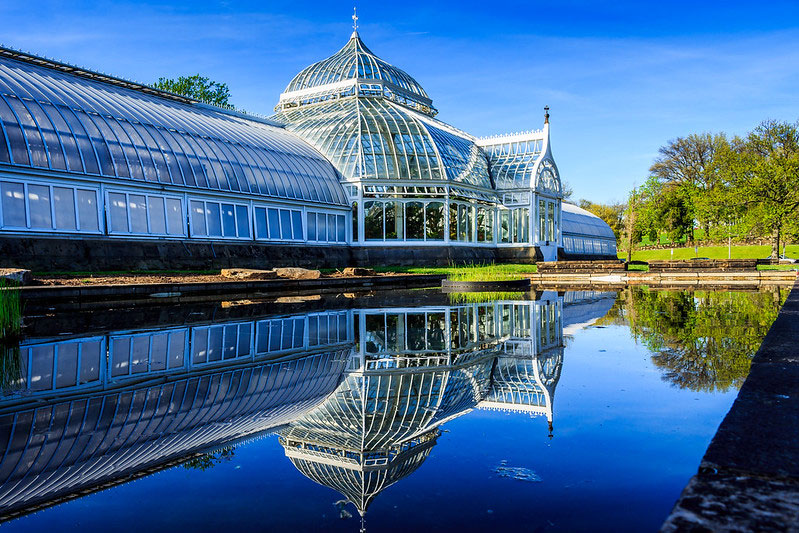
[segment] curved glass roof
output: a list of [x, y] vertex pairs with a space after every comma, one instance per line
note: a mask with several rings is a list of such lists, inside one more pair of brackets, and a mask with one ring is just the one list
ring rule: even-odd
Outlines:
[[8, 58], [0, 58], [0, 163], [26, 167], [223, 191], [236, 192], [330, 204], [346, 205], [346, 198], [335, 168], [309, 145], [276, 125], [198, 104], [187, 104]]
[[473, 141], [446, 124], [381, 97], [354, 97], [321, 103], [317, 105], [285, 109], [274, 115], [274, 119], [285, 124], [287, 129], [302, 137], [326, 156], [348, 180], [423, 180], [436, 181], [445, 180], [493, 190], [486, 157]]
[[369, 80], [378, 80], [388, 83], [409, 93], [429, 100], [428, 95], [417, 81], [402, 70], [377, 57], [372, 51], [367, 48], [356, 31], [345, 46], [332, 56], [307, 67], [294, 77], [285, 90], [286, 93], [312, 88], [352, 79]]
[[600, 218], [586, 210], [568, 202], [562, 202], [562, 232], [566, 234], [579, 235], [609, 239], [616, 240], [615, 235], [609, 225]]

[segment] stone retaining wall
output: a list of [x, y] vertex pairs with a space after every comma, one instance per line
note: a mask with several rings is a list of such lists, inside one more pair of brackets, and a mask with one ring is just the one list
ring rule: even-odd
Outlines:
[[537, 247], [419, 246], [320, 246], [304, 244], [269, 244], [193, 241], [113, 239], [109, 238], [15, 237], [0, 237], [0, 257], [6, 266], [24, 268], [38, 272], [71, 271], [188, 270], [206, 270], [226, 268], [246, 268], [267, 269], [276, 267], [295, 266], [307, 268], [341, 268], [349, 266], [444, 266], [456, 264], [499, 262], [534, 263], [544, 257]]
[[733, 405], [710, 444], [695, 476], [691, 479], [662, 527], [661, 532], [696, 531], [799, 531], [799, 342], [799, 282], [797, 282], [753, 359], [750, 371]]

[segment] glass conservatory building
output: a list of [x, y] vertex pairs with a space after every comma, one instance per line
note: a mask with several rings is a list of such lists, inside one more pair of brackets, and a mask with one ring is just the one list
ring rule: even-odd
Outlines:
[[58, 264], [56, 251], [93, 262], [102, 248], [106, 256], [157, 247], [162, 256], [192, 258], [189, 262], [218, 262], [218, 246], [229, 261], [265, 263], [310, 257], [318, 263], [374, 261], [397, 263], [409, 257], [416, 262], [471, 259], [555, 260], [559, 256], [615, 257], [615, 241], [604, 222], [589, 213], [563, 207], [560, 177], [550, 149], [548, 112], [541, 130], [479, 139], [436, 119], [432, 100], [415, 79], [371, 53], [356, 31], [341, 51], [302, 70], [287, 86], [270, 119], [210, 106], [180, 95], [6, 48], [0, 48], [0, 248], [7, 256], [25, 258], [32, 246]]

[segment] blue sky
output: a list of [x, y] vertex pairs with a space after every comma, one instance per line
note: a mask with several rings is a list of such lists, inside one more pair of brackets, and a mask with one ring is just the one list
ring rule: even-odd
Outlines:
[[544, 104], [551, 106], [553, 151], [562, 176], [573, 187], [576, 197], [605, 202], [624, 199], [631, 186], [643, 183], [658, 148], [669, 139], [694, 132], [715, 131], [744, 134], [765, 118], [796, 121], [799, 113], [799, 1], [736, 2], [682, 1], [593, 2], [544, 0], [533, 2], [286, 2], [195, 1], [191, 2], [46, 2], [0, 1], [0, 43], [120, 76], [150, 82], [160, 77], [200, 73], [230, 85], [234, 105], [268, 115], [288, 82], [302, 68], [337, 51], [350, 36], [352, 4], [358, 4], [361, 37], [375, 53], [413, 75], [433, 98], [441, 119], [478, 136], [540, 128]]

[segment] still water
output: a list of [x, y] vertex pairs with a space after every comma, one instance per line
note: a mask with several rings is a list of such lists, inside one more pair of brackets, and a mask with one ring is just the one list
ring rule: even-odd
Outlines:
[[198, 304], [40, 317], [29, 323], [24, 342], [3, 352], [3, 394], [0, 398], [0, 517], [2, 532], [59, 531], [99, 532], [130, 531], [471, 531], [510, 528], [539, 532], [656, 530], [688, 481], [748, 372], [749, 361], [775, 317], [786, 292], [664, 292], [630, 289], [620, 292], [542, 292], [533, 296], [453, 297], [434, 291]]

